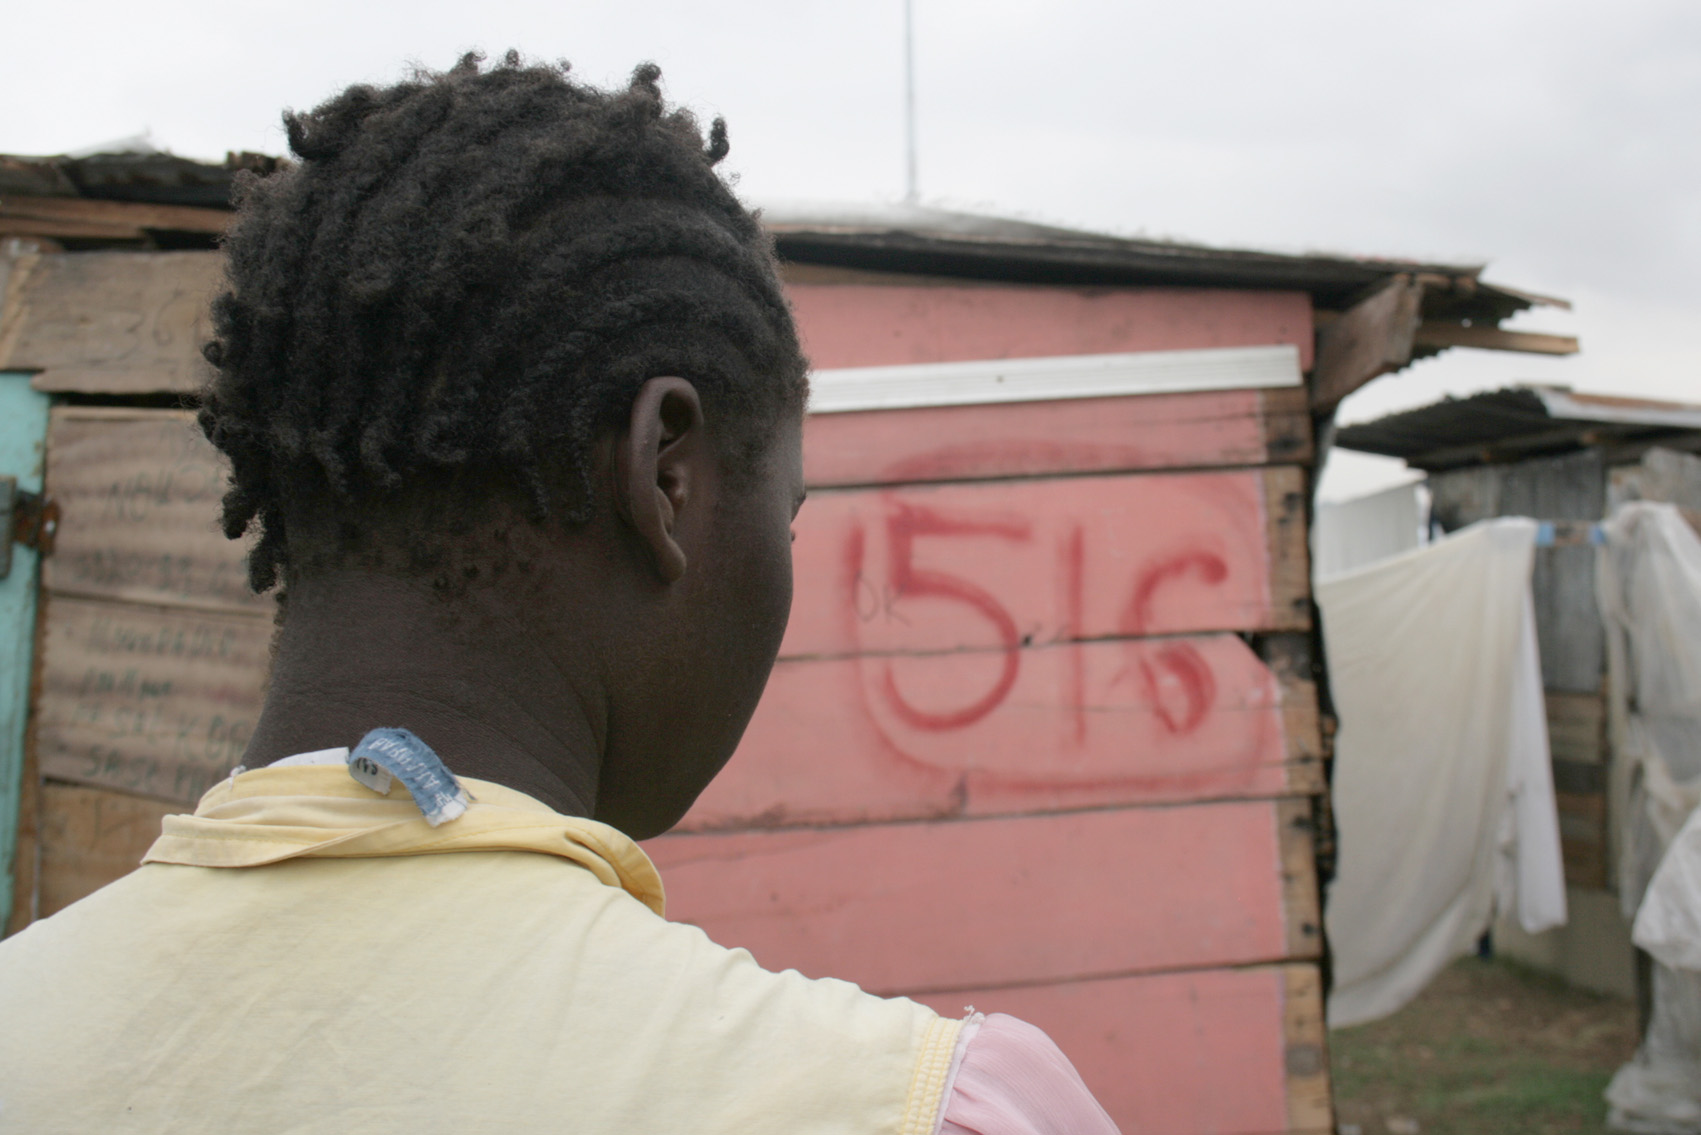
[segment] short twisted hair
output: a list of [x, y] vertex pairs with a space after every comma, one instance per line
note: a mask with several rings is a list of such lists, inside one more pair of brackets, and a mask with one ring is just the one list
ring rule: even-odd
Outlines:
[[594, 506], [589, 463], [595, 438], [623, 423], [641, 383], [661, 373], [683, 376], [698, 388], [707, 416], [751, 455], [786, 412], [802, 410], [806, 368], [766, 234], [713, 168], [728, 151], [725, 125], [717, 118], [706, 141], [690, 113], [665, 106], [654, 64], [641, 65], [624, 90], [601, 91], [570, 80], [567, 65], [527, 65], [513, 51], [494, 68], [470, 54], [446, 73], [422, 73], [389, 88], [353, 86], [309, 113], [284, 115], [294, 167], [240, 186], [238, 218], [227, 240], [227, 291], [212, 304], [214, 338], [204, 352], [216, 371], [200, 409], [200, 427], [232, 463], [222, 525], [231, 539], [259, 526], [248, 569], [256, 591], [270, 589], [290, 567], [289, 518], [371, 505], [427, 476], [495, 478], [520, 492], [532, 518], [584, 522]]

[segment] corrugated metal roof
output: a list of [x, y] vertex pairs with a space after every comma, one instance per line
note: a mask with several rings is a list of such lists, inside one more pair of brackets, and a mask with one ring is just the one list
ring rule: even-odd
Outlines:
[[[1494, 323], [1530, 306], [1565, 302], [1480, 282], [1481, 265], [1454, 265], [1322, 254], [1287, 254], [1117, 236], [992, 216], [910, 205], [777, 203], [762, 211], [782, 259], [800, 264], [979, 280], [1085, 286], [1181, 286], [1294, 290], [1307, 292], [1319, 308], [1341, 310], [1398, 274], [1425, 276], [1424, 318]], [[0, 196], [82, 197], [101, 200], [227, 208], [237, 170], [271, 171], [281, 160], [256, 154], [232, 154], [222, 163], [200, 162], [156, 151], [31, 158], [0, 155]]]
[[913, 206], [776, 203], [762, 210], [783, 258], [796, 262], [877, 271], [892, 271], [1001, 281], [1085, 285], [1174, 285], [1307, 291], [1319, 307], [1340, 310], [1397, 274], [1429, 277], [1424, 313], [1426, 318], [1498, 322], [1515, 312], [1539, 305], [1569, 306], [1565, 301], [1481, 282], [1482, 265], [1449, 265], [1394, 259], [1318, 254], [1287, 254], [1109, 235], [1003, 218]]
[[229, 208], [234, 177], [239, 170], [250, 169], [266, 174], [276, 168], [280, 159], [250, 153], [230, 154], [223, 163], [195, 161], [158, 150], [43, 157], [0, 155], [0, 195], [80, 197], [102, 200], [224, 208]]
[[1602, 444], [1660, 442], [1701, 433], [1701, 405], [1576, 393], [1560, 387], [1517, 386], [1444, 401], [1370, 422], [1339, 428], [1333, 441], [1342, 448], [1402, 458], [1413, 467], [1428, 471], [1517, 460], [1532, 456], [1561, 453]]

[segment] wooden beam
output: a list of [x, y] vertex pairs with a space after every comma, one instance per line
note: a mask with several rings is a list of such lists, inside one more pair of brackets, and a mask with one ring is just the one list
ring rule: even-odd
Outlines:
[[1284, 1065], [1287, 1076], [1288, 1125], [1290, 1132], [1330, 1132], [1335, 1131], [1321, 975], [1316, 967], [1307, 965], [1284, 966]]
[[1345, 397], [1378, 376], [1398, 369], [1410, 363], [1415, 333], [1420, 322], [1423, 285], [1409, 277], [1401, 275], [1318, 331], [1316, 361], [1310, 384], [1312, 410], [1329, 411]]
[[199, 207], [100, 200], [81, 198], [8, 196], [0, 199], [0, 219], [38, 221], [93, 225], [135, 230], [147, 229], [184, 232], [221, 233], [228, 227], [234, 213], [226, 210]]
[[41, 237], [57, 239], [144, 240], [147, 234], [142, 229], [128, 226], [77, 220], [58, 220], [14, 216], [0, 208], [0, 237]]
[[1415, 346], [1431, 348], [1465, 347], [1551, 355], [1569, 355], [1580, 351], [1578, 337], [1543, 333], [1509, 331], [1496, 327], [1474, 326], [1438, 321], [1425, 321], [1416, 329]]
[[786, 289], [806, 351], [816, 369], [831, 369], [1262, 346], [1289, 343], [1301, 350], [1300, 370], [1311, 369], [1311, 298], [1303, 291], [1235, 291], [1226, 289], [1166, 287], [1088, 289], [959, 281], [912, 283], [905, 277], [869, 274], [860, 280], [785, 267]]
[[1286, 387], [1040, 402], [931, 407], [894, 411], [809, 415], [805, 421], [805, 479], [811, 490], [824, 487], [997, 479], [1187, 467], [1212, 467], [1311, 462], [1311, 422], [1304, 388]]

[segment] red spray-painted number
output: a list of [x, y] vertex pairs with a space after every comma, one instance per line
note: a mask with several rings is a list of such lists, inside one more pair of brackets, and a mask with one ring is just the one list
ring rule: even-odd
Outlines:
[[888, 519], [888, 574], [893, 595], [898, 598], [934, 598], [959, 602], [980, 613], [994, 628], [1003, 653], [1000, 675], [986, 694], [970, 704], [947, 712], [927, 712], [912, 705], [899, 693], [890, 660], [885, 664], [880, 688], [897, 716], [915, 729], [941, 731], [965, 727], [987, 716], [1001, 704], [1018, 678], [1020, 637], [1011, 614], [988, 591], [969, 581], [946, 573], [921, 569], [915, 565], [915, 543], [920, 537], [991, 536], [1014, 541], [1028, 540], [1031, 531], [1026, 524], [994, 520], [973, 521], [948, 518], [932, 511], [905, 504], [897, 506]]
[[[918, 566], [918, 544], [922, 539], [993, 538], [1019, 543], [1032, 539], [1031, 525], [1009, 518], [958, 518], [909, 503], [895, 503], [886, 518], [887, 540], [885, 603], [888, 617], [904, 622], [891, 607], [900, 600], [929, 598], [964, 605], [991, 628], [1001, 656], [999, 674], [985, 692], [965, 705], [945, 710], [920, 709], [901, 692], [891, 659], [881, 660], [877, 683], [879, 694], [898, 720], [919, 731], [938, 732], [963, 729], [987, 717], [1005, 701], [1019, 677], [1023, 641], [1012, 614], [991, 592], [963, 576]], [[1158, 721], [1169, 734], [1181, 736], [1197, 732], [1210, 713], [1219, 694], [1210, 662], [1189, 642], [1130, 642], [1138, 679]], [[1153, 632], [1158, 598], [1167, 586], [1193, 579], [1212, 587], [1224, 583], [1229, 571], [1222, 555], [1195, 549], [1152, 562], [1137, 574], [1120, 625], [1125, 634], [1142, 637]], [[1077, 524], [1060, 535], [1057, 552], [1063, 572], [1063, 637], [1074, 640], [1080, 631], [1085, 533]], [[1085, 745], [1087, 724], [1085, 679], [1077, 640], [1067, 682], [1072, 743]], [[861, 577], [862, 543], [858, 529], [851, 550], [859, 588], [871, 586]]]
[[[1216, 699], [1216, 682], [1210, 667], [1195, 647], [1186, 643], [1161, 643], [1144, 648], [1138, 661], [1147, 694], [1159, 719], [1172, 734], [1189, 734], [1199, 727]], [[1149, 630], [1155, 596], [1165, 583], [1193, 574], [1212, 586], [1224, 582], [1228, 570], [1222, 558], [1209, 552], [1189, 552], [1158, 562], [1140, 574], [1124, 618], [1125, 629], [1136, 636]], [[1165, 690], [1174, 684], [1181, 688], [1183, 705], [1179, 712], [1170, 705]]]

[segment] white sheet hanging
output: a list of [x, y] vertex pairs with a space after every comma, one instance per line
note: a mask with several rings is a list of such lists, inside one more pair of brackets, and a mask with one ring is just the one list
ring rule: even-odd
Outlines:
[[1626, 915], [1635, 917], [1633, 939], [1654, 957], [1652, 1015], [1636, 1057], [1618, 1070], [1607, 1090], [1612, 1128], [1668, 1135], [1701, 1132], [1701, 914], [1701, 672], [1701, 542], [1674, 505], [1637, 502], [1622, 506], [1605, 526], [1607, 543], [1599, 555], [1597, 576], [1600, 606], [1607, 624], [1615, 759], [1625, 767], [1632, 789], [1619, 858], [1620, 894]]
[[1536, 934], [1564, 924], [1568, 917], [1564, 871], [1546, 715], [1546, 703], [1540, 666], [1533, 598], [1526, 586], [1522, 629], [1515, 671], [1508, 754], [1508, 806], [1502, 826], [1500, 865], [1496, 895], [1498, 909], [1514, 914], [1525, 933]]
[[1701, 976], [1701, 809], [1696, 809], [1667, 849], [1647, 889], [1633, 926], [1633, 941], [1662, 964], [1674, 970], [1685, 970]]
[[1375, 1019], [1399, 1009], [1452, 959], [1470, 950], [1492, 917], [1497, 893], [1515, 889], [1520, 922], [1534, 932], [1564, 921], [1565, 899], [1529, 586], [1537, 525], [1513, 518], [1482, 522], [1438, 543], [1317, 584], [1333, 696], [1341, 724], [1336, 746], [1333, 797], [1339, 836], [1339, 864], [1325, 907], [1336, 977], [1328, 1008], [1331, 1024], [1347, 1025]]

